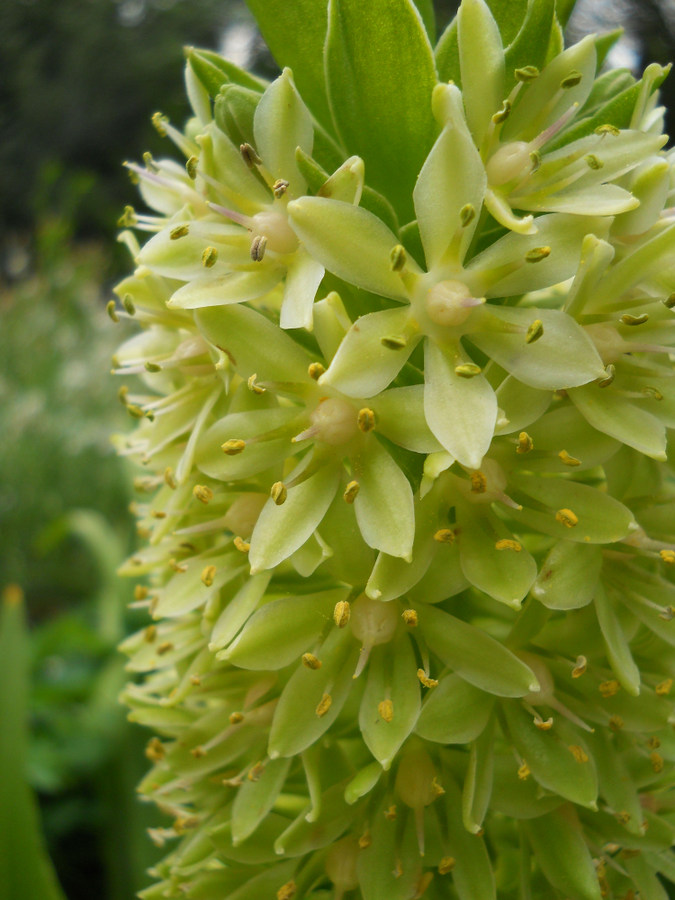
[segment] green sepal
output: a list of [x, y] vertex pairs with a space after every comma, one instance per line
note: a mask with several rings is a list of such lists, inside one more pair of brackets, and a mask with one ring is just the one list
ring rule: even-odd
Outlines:
[[518, 764], [511, 750], [496, 754], [494, 762], [495, 774], [491, 802], [491, 811], [516, 820], [537, 818], [561, 805], [563, 799], [552, 794], [542, 792], [537, 782], [531, 776], [524, 779], [518, 776]]
[[[153, 618], [175, 617], [191, 612], [195, 609], [203, 606], [227, 584], [244, 571], [246, 567], [236, 552], [220, 553], [216, 555], [212, 551], [192, 558], [186, 572], [175, 574], [158, 592], [158, 601], [153, 610]], [[211, 584], [207, 586], [203, 582], [201, 577], [203, 569], [206, 565], [216, 565], [216, 574]]]
[[432, 651], [447, 665], [465, 680], [484, 691], [503, 697], [519, 697], [540, 689], [536, 677], [529, 667], [494, 638], [481, 629], [429, 605], [419, 609], [419, 629]]
[[252, 836], [239, 842], [235, 842], [232, 832], [232, 822], [230, 821], [211, 830], [209, 836], [219, 855], [231, 863], [236, 863], [248, 866], [272, 864], [278, 857], [274, 848], [274, 843], [288, 824], [287, 818], [273, 812], [269, 812], [261, 820]]
[[504, 414], [506, 422], [501, 422], [501, 414], [498, 420], [496, 434], [510, 434], [521, 431], [539, 420], [544, 414], [551, 403], [552, 397], [552, 392], [539, 390], [524, 384], [509, 374], [497, 388], [496, 393], [498, 407]]
[[233, 640], [239, 630], [257, 608], [265, 593], [271, 577], [271, 573], [262, 573], [255, 576], [249, 577], [229, 601], [215, 622], [211, 631], [209, 646], [210, 652], [215, 652], [223, 648]]
[[233, 803], [231, 817], [231, 827], [232, 841], [235, 846], [241, 843], [254, 833], [261, 822], [271, 810], [285, 782], [291, 763], [291, 759], [277, 759], [266, 762], [261, 773], [256, 773], [253, 779], [246, 777], [238, 790]]
[[670, 894], [666, 889], [647, 859], [640, 855], [625, 859], [624, 864], [633, 884], [637, 887], [640, 897], [648, 898], [648, 900], [669, 900]]
[[448, 25], [436, 44], [434, 56], [440, 82], [453, 82], [461, 88], [461, 72], [459, 56], [458, 29], [457, 17], [455, 16]]
[[633, 782], [622, 755], [620, 745], [620, 738], [603, 728], [599, 728], [585, 738], [601, 764], [598, 768], [599, 787], [601, 796], [615, 817], [620, 816], [623, 827], [632, 834], [641, 836], [643, 832], [643, 812], [637, 787]]
[[217, 96], [222, 86], [231, 83], [262, 93], [266, 85], [264, 81], [239, 67], [235, 64], [212, 51], [190, 47], [186, 49], [188, 63], [199, 80], [213, 99]]
[[560, 540], [550, 550], [532, 587], [532, 595], [547, 608], [557, 610], [567, 610], [581, 608], [591, 603], [598, 585], [602, 563], [602, 549], [596, 545]]
[[220, 90], [215, 100], [214, 107], [214, 119], [219, 128], [226, 134], [235, 145], [246, 143], [253, 145], [255, 141], [253, 127], [255, 113], [261, 96], [259, 92], [236, 85], [226, 84]]
[[617, 609], [612, 601], [607, 595], [600, 584], [594, 598], [595, 609], [606, 646], [608, 660], [617, 679], [624, 689], [632, 696], [637, 697], [640, 693], [640, 671], [633, 658], [624, 626], [619, 613], [625, 611], [623, 607]]
[[[512, 743], [529, 768], [532, 776], [542, 787], [578, 804], [593, 810], [597, 809], [598, 782], [594, 761], [580, 734], [559, 715], [555, 716], [553, 726], [548, 730], [541, 730], [534, 724], [532, 716], [519, 702], [512, 701], [502, 703], [502, 710]], [[578, 761], [570, 747], [575, 747], [586, 755], [586, 761]]]
[[275, 841], [275, 850], [278, 855], [284, 855], [293, 857], [305, 855], [333, 843], [346, 830], [356, 815], [344, 798], [344, 783], [337, 783], [322, 794], [321, 810], [316, 818], [310, 816], [310, 809], [306, 807]]
[[472, 834], [480, 834], [483, 829], [483, 822], [489, 807], [493, 784], [494, 764], [494, 753], [493, 720], [471, 745], [468, 765], [462, 793], [462, 819], [465, 829]]
[[491, 122], [491, 118], [500, 108], [505, 95], [504, 50], [499, 28], [485, 0], [463, 0], [457, 12], [459, 53], [462, 81], [462, 90], [467, 120], [476, 145], [480, 146]]
[[325, 50], [326, 79], [330, 104], [337, 130], [347, 150], [363, 157], [371, 185], [390, 199], [404, 222], [412, 218], [411, 194], [419, 170], [435, 137], [436, 129], [430, 106], [431, 91], [436, 83], [436, 74], [432, 50], [419, 13], [411, 0], [373, 0], [365, 5], [358, 0], [331, 0], [329, 7], [329, 24]]
[[[403, 632], [396, 640], [387, 645], [374, 647], [369, 658], [367, 681], [360, 708], [359, 723], [363, 739], [371, 752], [386, 772], [389, 768], [396, 754], [415, 726], [420, 708], [420, 686], [416, 673], [417, 663], [409, 637]], [[379, 712], [378, 705], [385, 700], [391, 700], [393, 707], [393, 718], [387, 722]]]
[[536, 819], [526, 821], [524, 827], [538, 862], [551, 885], [572, 900], [602, 900], [600, 886], [594, 865], [575, 812], [572, 807], [566, 806]]
[[452, 873], [452, 878], [459, 900], [497, 900], [497, 896], [494, 873], [483, 837], [469, 832], [465, 827], [461, 814], [462, 802], [460, 793], [451, 774], [444, 769], [443, 784], [446, 793], [445, 806], [447, 818], [447, 840], [449, 852], [456, 861]]
[[443, 449], [428, 427], [424, 414], [424, 385], [411, 385], [386, 390], [372, 399], [371, 405], [376, 415], [377, 431], [396, 444], [408, 450], [423, 454], [435, 453]]
[[414, 586], [408, 589], [408, 599], [414, 603], [438, 603], [459, 593], [469, 586], [461, 568], [459, 549], [456, 543], [452, 545], [443, 544], [438, 546], [435, 553], [432, 557], [426, 573]]
[[[302, 653], [312, 650], [331, 616], [336, 603], [347, 598], [348, 588], [341, 589], [317, 593], [295, 595], [271, 600], [253, 613], [240, 633], [231, 645], [217, 656], [240, 668], [265, 671], [278, 669], [300, 660]], [[285, 635], [283, 643], [279, 641], [279, 634]]]
[[340, 581], [354, 585], [361, 585], [367, 581], [375, 560], [375, 553], [363, 540], [355, 516], [353, 506], [345, 502], [341, 490], [339, 489], [320, 526], [320, 535], [331, 549], [333, 555], [324, 562], [324, 568]]
[[415, 733], [426, 740], [442, 744], [466, 744], [477, 739], [484, 729], [490, 717], [495, 702], [492, 695], [475, 687], [456, 674], [451, 673], [442, 677], [436, 687], [430, 689], [422, 707], [415, 729]]
[[[421, 865], [412, 817], [408, 817], [407, 821], [402, 828], [400, 823], [387, 818], [385, 814], [390, 806], [390, 801], [386, 798], [373, 812], [371, 820], [372, 824], [370, 831], [371, 843], [357, 855], [357, 871], [360, 889], [364, 900], [381, 900], [385, 897], [389, 900], [408, 900], [414, 896], [422, 873]], [[391, 861], [398, 859], [405, 859], [406, 863], [401, 874], [395, 871]]]
[[379, 762], [375, 761], [362, 768], [346, 786], [344, 792], [345, 801], [352, 806], [356, 801], [370, 792], [378, 782], [384, 770]]
[[[315, 743], [335, 721], [354, 683], [352, 676], [361, 650], [348, 629], [334, 628], [321, 648], [321, 668], [314, 670], [299, 666], [286, 685], [279, 699], [271, 727], [268, 752], [272, 758], [293, 756]], [[327, 692], [332, 700], [330, 707], [323, 716], [317, 715], [316, 710]]]

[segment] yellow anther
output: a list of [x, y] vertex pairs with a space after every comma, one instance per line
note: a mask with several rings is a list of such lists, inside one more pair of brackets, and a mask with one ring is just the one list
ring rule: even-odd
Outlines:
[[351, 504], [353, 503], [360, 490], [360, 486], [358, 481], [353, 480], [348, 483], [343, 494], [343, 498], [346, 503]]
[[609, 723], [610, 730], [616, 732], [620, 730], [624, 727], [624, 721], [621, 716], [615, 714], [610, 717]]
[[590, 169], [595, 170], [600, 170], [604, 165], [603, 161], [598, 158], [595, 154], [588, 154], [584, 159]]
[[157, 634], [157, 629], [156, 625], [152, 624], [145, 628], [144, 633], [144, 641], [148, 643], [152, 643], [155, 641]]
[[550, 256], [551, 250], [551, 246], [543, 246], [539, 247], [533, 248], [525, 254], [525, 261], [529, 263], [536, 263], [541, 261]]
[[159, 112], [155, 112], [151, 118], [151, 123], [161, 137], [165, 137], [167, 133], [166, 127], [169, 123], [168, 117]]
[[474, 493], [485, 493], [487, 486], [487, 479], [483, 472], [476, 470], [470, 473], [471, 491]]
[[436, 542], [442, 543], [453, 544], [455, 540], [455, 532], [451, 529], [447, 528], [443, 528], [436, 531], [433, 537]]
[[399, 350], [405, 348], [408, 343], [408, 339], [402, 335], [389, 335], [381, 338], [380, 341], [382, 345], [391, 350]]
[[582, 464], [580, 460], [570, 455], [567, 451], [563, 449], [557, 454], [562, 463], [570, 467], [576, 467]]
[[316, 715], [320, 718], [324, 716], [329, 710], [332, 704], [332, 698], [329, 693], [324, 693], [321, 700], [317, 706], [315, 711]]
[[560, 83], [560, 88], [566, 90], [576, 86], [580, 83], [583, 77], [582, 73], [577, 70], [572, 70]]
[[460, 210], [459, 214], [461, 227], [466, 227], [473, 221], [476, 215], [476, 210], [472, 203], [466, 203]]
[[289, 186], [289, 182], [284, 179], [277, 179], [274, 183], [272, 187], [273, 193], [277, 199], [281, 198], [286, 192]]
[[536, 66], [531, 65], [527, 65], [523, 67], [515, 69], [514, 74], [517, 81], [526, 83], [534, 80], [539, 76], [540, 72]]
[[202, 265], [207, 268], [211, 268], [217, 262], [218, 256], [218, 252], [216, 248], [212, 246], [207, 246], [204, 250], [202, 254]]
[[615, 814], [615, 818], [618, 823], [622, 825], [626, 825], [630, 821], [631, 817], [630, 813], [624, 810]]
[[145, 363], [144, 367], [147, 371], [151, 373], [155, 373], [160, 372], [162, 368], [159, 364], [153, 363], [149, 361]]
[[321, 363], [317, 362], [312, 362], [308, 368], [308, 374], [313, 380], [317, 380], [325, 373], [326, 369]]
[[360, 849], [365, 849], [372, 844], [372, 837], [369, 831], [365, 831], [358, 839], [358, 845]]
[[446, 856], [441, 858], [438, 867], [438, 873], [442, 875], [448, 874], [450, 872], [454, 869], [456, 862], [455, 858], [450, 856]]
[[393, 247], [390, 254], [390, 261], [391, 267], [394, 272], [398, 272], [402, 271], [406, 264], [407, 260], [407, 255], [404, 247], [400, 244]]
[[221, 445], [221, 449], [226, 455], [233, 456], [243, 452], [246, 446], [246, 441], [239, 439], [229, 439]]
[[460, 364], [454, 368], [454, 373], [459, 377], [469, 379], [481, 374], [482, 370], [481, 367], [472, 363], [465, 364]]
[[500, 550], [512, 550], [516, 552], [521, 552], [522, 546], [518, 541], [511, 539], [499, 539], [495, 544], [495, 549]]
[[189, 231], [189, 226], [186, 224], [177, 226], [172, 229], [169, 235], [171, 240], [177, 240], [188, 235]]
[[648, 748], [652, 750], [658, 749], [661, 745], [661, 742], [659, 738], [655, 736], [653, 736], [648, 739], [647, 744]]
[[201, 677], [197, 675], [193, 674], [194, 675], [190, 675], [190, 680], [189, 678], [191, 685], [192, 685], [196, 687], [200, 686], [202, 684]]
[[601, 136], [607, 135], [616, 136], [620, 136], [620, 129], [615, 126], [611, 124], [607, 123], [597, 127], [595, 130], [595, 134]]
[[210, 487], [198, 484], [193, 487], [193, 494], [196, 499], [205, 504], [207, 504], [214, 498], [214, 492]]
[[186, 572], [188, 568], [187, 565], [178, 563], [175, 558], [171, 558], [168, 564], [171, 569], [178, 574], [181, 574]]
[[564, 508], [557, 511], [555, 515], [556, 521], [568, 528], [575, 527], [578, 523], [578, 518], [572, 510]]
[[115, 323], [119, 323], [119, 317], [116, 310], [116, 304], [114, 299], [111, 299], [106, 305], [106, 311], [110, 319]]
[[250, 257], [255, 262], [259, 262], [263, 260], [267, 244], [267, 238], [263, 235], [256, 235], [252, 241], [250, 249]]
[[311, 670], [317, 670], [322, 667], [322, 662], [314, 655], [308, 652], [302, 655], [302, 662], [305, 667]]
[[164, 480], [167, 486], [172, 489], [176, 489], [177, 483], [175, 479], [173, 470], [171, 467], [167, 467], [164, 472]]
[[435, 774], [430, 785], [432, 795], [435, 800], [446, 793], [444, 788], [439, 782]]
[[661, 401], [664, 399], [662, 393], [656, 388], [652, 386], [646, 386], [643, 390], [644, 395], [653, 399], [657, 401]]
[[658, 753], [654, 751], [649, 756], [653, 771], [658, 774], [663, 770], [664, 766], [664, 758]]
[[291, 900], [295, 897], [297, 890], [297, 886], [295, 881], [291, 880], [278, 889], [277, 894], [277, 900]]
[[366, 407], [358, 411], [357, 422], [358, 427], [363, 433], [367, 433], [373, 430], [375, 426], [375, 414], [373, 410]]
[[414, 896], [416, 900], [420, 900], [433, 880], [434, 872], [428, 871], [422, 874], [417, 883]]
[[529, 452], [535, 447], [532, 439], [528, 433], [523, 431], [518, 435], [518, 443], [515, 451], [520, 454], [525, 454]]
[[266, 389], [257, 384], [257, 373], [253, 373], [247, 380], [247, 385], [249, 390], [256, 394], [264, 394]]
[[136, 213], [133, 207], [129, 205], [126, 205], [122, 214], [117, 221], [118, 227], [127, 228], [134, 227], [137, 223], [137, 218]]
[[402, 612], [402, 617], [405, 624], [410, 627], [416, 627], [418, 624], [418, 612], [414, 609], [407, 609]]
[[491, 121], [496, 125], [502, 124], [506, 121], [510, 114], [511, 108], [511, 104], [509, 100], [505, 99], [502, 107], [499, 111], [492, 116]]
[[551, 717], [545, 720], [541, 719], [538, 715], [533, 720], [535, 725], [539, 730], [543, 731], [547, 731], [551, 729], [553, 725], [553, 718]]
[[675, 291], [662, 301], [665, 306], [670, 309], [675, 308]]
[[166, 752], [164, 746], [158, 737], [153, 737], [148, 742], [145, 748], [145, 755], [151, 762], [158, 762], [164, 759]]
[[124, 308], [128, 315], [132, 316], [136, 314], [136, 309], [132, 299], [131, 295], [127, 293], [123, 296], [122, 301]]
[[117, 392], [117, 396], [121, 403], [126, 406], [127, 405], [127, 401], [129, 389], [127, 385], [122, 385]]
[[400, 878], [403, 874], [403, 870], [401, 860], [397, 859], [392, 873], [395, 878]]
[[129, 415], [133, 418], [139, 419], [145, 417], [145, 410], [137, 404], [127, 404], [126, 408]]
[[149, 591], [147, 587], [143, 585], [136, 585], [134, 589], [134, 596], [135, 600], [140, 601], [145, 599], [148, 597]]
[[239, 711], [235, 711], [230, 714], [228, 718], [229, 723], [233, 725], [241, 723], [244, 719], [244, 715]]
[[349, 601], [338, 601], [335, 605], [333, 615], [334, 621], [337, 627], [344, 628], [349, 622], [351, 615], [351, 607]]
[[397, 816], [397, 808], [395, 804], [391, 804], [388, 808], [384, 813], [384, 816], [386, 819], [391, 821], [396, 820]]
[[608, 364], [605, 368], [606, 375], [602, 378], [597, 381], [597, 385], [601, 388], [605, 388], [611, 385], [615, 378], [616, 371], [614, 364]]
[[250, 169], [262, 164], [262, 161], [255, 150], [250, 144], [246, 142], [240, 145], [240, 154]]
[[646, 312], [638, 315], [626, 314], [622, 315], [619, 320], [623, 324], [629, 326], [637, 326], [645, 323], [649, 320], [649, 316]]
[[198, 165], [199, 161], [197, 157], [193, 155], [187, 159], [185, 166], [188, 176], [191, 180], [195, 180], [197, 176]]
[[203, 570], [200, 577], [202, 582], [206, 587], [210, 587], [213, 585], [217, 569], [215, 565], [207, 565]]
[[438, 680], [430, 678], [422, 668], [417, 669], [417, 676], [422, 685], [427, 688], [432, 688], [438, 686]]
[[527, 330], [525, 340], [527, 344], [533, 343], [543, 336], [544, 332], [544, 327], [542, 321], [539, 319], [535, 319], [530, 325]]
[[663, 549], [659, 551], [659, 555], [664, 562], [669, 565], [675, 564], [675, 551], [668, 549]]
[[156, 649], [156, 653], [160, 656], [164, 655], [174, 649], [174, 644], [170, 641], [163, 641]]
[[620, 683], [616, 680], [608, 680], [599, 684], [598, 688], [603, 698], [607, 699], [616, 695], [620, 689]]
[[661, 697], [663, 696], [667, 696], [670, 694], [673, 684], [673, 679], [669, 678], [656, 685], [655, 690], [656, 695]]
[[234, 536], [233, 543], [236, 549], [243, 553], [247, 553], [250, 549], [250, 543], [246, 541], [239, 536]]
[[579, 678], [586, 672], [587, 668], [587, 660], [585, 656], [579, 655], [576, 660], [576, 662], [571, 674], [572, 674], [572, 678]]
[[247, 774], [247, 779], [252, 782], [258, 782], [264, 771], [265, 767], [263, 763], [259, 761], [251, 768]]
[[270, 492], [270, 495], [274, 503], [278, 506], [282, 505], [286, 501], [288, 492], [284, 482], [277, 482], [272, 485]]
[[386, 699], [378, 703], [378, 713], [383, 720], [387, 723], [389, 723], [393, 720], [394, 714], [393, 702], [389, 699]]
[[520, 780], [524, 781], [528, 778], [531, 773], [531, 771], [527, 763], [524, 760], [517, 771], [518, 777]]

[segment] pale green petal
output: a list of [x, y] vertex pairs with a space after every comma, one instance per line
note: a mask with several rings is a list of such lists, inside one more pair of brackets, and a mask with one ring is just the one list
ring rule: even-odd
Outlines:
[[[364, 315], [355, 322], [341, 343], [329, 368], [320, 379], [320, 383], [333, 386], [348, 396], [365, 398], [377, 395], [394, 379], [409, 357], [419, 339], [417, 335], [411, 332], [409, 306], [404, 306]], [[396, 348], [382, 344], [382, 338], [400, 338], [404, 346]]]
[[258, 606], [264, 596], [271, 577], [271, 573], [263, 573], [249, 578], [229, 601], [213, 626], [210, 639], [209, 648], [213, 653], [226, 646], [234, 637]]
[[[603, 377], [606, 373], [601, 359], [592, 341], [578, 323], [567, 314], [556, 310], [488, 306], [477, 309], [472, 320], [471, 340], [486, 354], [517, 379], [533, 388], [544, 391], [575, 387]], [[530, 343], [525, 342], [526, 329], [536, 320], [543, 324], [543, 336]], [[521, 326], [521, 334], [499, 332], [499, 323], [494, 324], [495, 318], [502, 322]]]
[[280, 316], [280, 326], [285, 329], [294, 328], [305, 328], [311, 331], [312, 323], [312, 309], [317, 290], [324, 275], [324, 267], [315, 261], [305, 252], [299, 250], [294, 256], [287, 270]]
[[210, 307], [219, 307], [231, 304], [247, 302], [265, 296], [279, 283], [283, 275], [283, 269], [265, 266], [255, 271], [228, 272], [219, 276], [202, 275], [177, 290], [166, 305], [173, 309], [200, 309]]
[[552, 392], [531, 388], [509, 375], [500, 385], [497, 389], [496, 394], [499, 409], [503, 412], [507, 422], [497, 427], [496, 434], [510, 434], [524, 429], [539, 419], [546, 411], [552, 400]]
[[[456, 232], [462, 230], [459, 256], [463, 257], [477, 226], [487, 181], [483, 164], [467, 129], [446, 125], [433, 147], [420, 172], [413, 194], [415, 208], [428, 270], [440, 262]], [[464, 229], [460, 220], [460, 211], [467, 206], [472, 207], [474, 217]], [[456, 86], [454, 90], [459, 96]]]
[[656, 416], [644, 409], [639, 400], [634, 402], [616, 393], [611, 386], [600, 389], [597, 385], [587, 385], [570, 392], [570, 397], [581, 413], [594, 428], [600, 430], [644, 454], [660, 461], [666, 460], [666, 434], [665, 427]]
[[364, 185], [365, 167], [362, 159], [357, 156], [351, 156], [323, 183], [319, 191], [320, 196], [358, 205], [360, 201]]
[[434, 342], [427, 340], [425, 347], [425, 390], [424, 399], [426, 419], [431, 430], [441, 443], [456, 460], [472, 469], [479, 468], [483, 457], [490, 446], [497, 418], [497, 401], [493, 390], [482, 374], [468, 379], [455, 374], [455, 366], [469, 362], [459, 348], [442, 349]]
[[625, 630], [625, 624], [620, 613], [624, 613], [624, 608], [615, 604], [607, 595], [600, 585], [594, 599], [594, 604], [607, 652], [607, 657], [618, 681], [629, 694], [636, 697], [640, 695], [640, 671], [634, 660]]
[[[250, 263], [249, 247], [251, 239], [239, 225], [211, 222], [186, 220], [182, 221], [173, 219], [169, 226], [151, 237], [142, 248], [137, 258], [138, 263], [165, 277], [185, 281], [198, 278], [206, 273], [202, 260], [202, 254], [207, 247], [212, 246], [218, 251], [218, 260], [207, 272], [212, 277], [224, 276], [233, 265]], [[186, 234], [176, 239], [171, 237], [177, 227], [186, 228]]]
[[[344, 280], [372, 292], [396, 299], [405, 300], [408, 294], [400, 277], [391, 267], [390, 253], [401, 242], [376, 216], [364, 209], [345, 202], [317, 197], [303, 197], [288, 204], [289, 218], [294, 229], [311, 255], [329, 270]], [[416, 269], [414, 262], [409, 259], [408, 265]]]
[[511, 198], [516, 207], [535, 211], [569, 213], [588, 216], [612, 216], [621, 214], [637, 208], [641, 204], [629, 191], [614, 184], [598, 184], [583, 188], [576, 183], [573, 188], [565, 191], [548, 193], [544, 190], [537, 192], [528, 192], [518, 197]]
[[424, 739], [443, 744], [467, 744], [476, 738], [484, 730], [494, 705], [494, 699], [492, 695], [475, 687], [454, 673], [450, 673], [442, 678], [437, 686], [429, 692], [423, 706], [414, 732]]
[[482, 0], [463, 0], [458, 11], [458, 31], [459, 53], [464, 101], [467, 118], [476, 144], [480, 146], [489, 125], [492, 115], [500, 109], [504, 96], [504, 52], [499, 29], [487, 4]]
[[485, 194], [484, 200], [487, 211], [495, 218], [497, 222], [510, 230], [520, 234], [537, 234], [537, 226], [532, 215], [519, 216], [513, 212], [508, 201], [500, 191], [488, 189]]
[[289, 181], [291, 195], [298, 196], [303, 193], [306, 187], [305, 182], [298, 170], [295, 155], [296, 148], [300, 147], [306, 153], [311, 155], [314, 135], [311, 115], [299, 95], [293, 83], [290, 69], [286, 68], [278, 78], [266, 89], [256, 109], [254, 120], [254, 133], [257, 151], [265, 166], [274, 178]]
[[270, 498], [263, 509], [254, 529], [250, 544], [249, 560], [252, 574], [274, 567], [295, 552], [311, 535], [320, 523], [336, 492], [340, 476], [340, 467], [327, 465], [298, 485], [288, 489], [287, 497], [283, 505], [278, 505]]
[[554, 887], [564, 895], [582, 900], [601, 900], [602, 894], [595, 866], [576, 816], [569, 808], [549, 812], [542, 817], [525, 823], [526, 832], [533, 847], [536, 858], [546, 877]]
[[532, 589], [532, 595], [548, 608], [565, 610], [581, 608], [591, 603], [596, 591], [602, 565], [602, 557], [601, 548], [595, 545], [562, 540], [554, 544], [543, 564]]
[[412, 490], [407, 479], [398, 466], [376, 439], [371, 439], [358, 457], [352, 460], [354, 476], [361, 486], [354, 502], [354, 507], [358, 524], [364, 539], [369, 546], [393, 556], [410, 558], [414, 535], [414, 514]]
[[271, 193], [244, 161], [240, 151], [218, 127], [214, 122], [209, 125], [197, 139], [197, 143], [201, 146], [200, 165], [203, 165], [207, 173], [227, 189], [228, 194], [237, 204], [237, 209], [246, 214], [253, 214], [269, 204], [272, 199]]
[[270, 811], [285, 782], [291, 761], [287, 759], [276, 759], [266, 763], [262, 772], [256, 779], [245, 779], [238, 790], [232, 808], [231, 831], [233, 845], [238, 845], [254, 832], [259, 824]]
[[424, 385], [411, 385], [385, 391], [375, 396], [371, 402], [371, 406], [376, 414], [377, 430], [390, 440], [405, 448], [415, 452], [428, 454], [441, 451], [441, 445], [431, 432], [427, 424], [424, 411]]
[[642, 234], [655, 224], [667, 203], [670, 175], [670, 168], [667, 160], [656, 155], [644, 161], [631, 175], [628, 189], [639, 200], [640, 206], [629, 214], [624, 214], [614, 222], [611, 233], [615, 236]]

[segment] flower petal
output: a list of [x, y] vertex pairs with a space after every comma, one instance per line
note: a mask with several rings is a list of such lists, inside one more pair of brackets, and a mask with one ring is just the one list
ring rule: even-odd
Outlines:
[[385, 391], [375, 396], [370, 404], [376, 413], [377, 429], [390, 440], [411, 451], [428, 454], [441, 451], [442, 447], [430, 430], [424, 414], [424, 385], [410, 385]]
[[198, 309], [247, 302], [265, 296], [280, 282], [284, 271], [279, 268], [265, 267], [255, 271], [230, 272], [216, 277], [205, 275], [199, 277], [180, 288], [173, 294], [166, 305], [173, 309]]
[[305, 328], [311, 331], [312, 323], [312, 309], [317, 290], [324, 275], [324, 269], [322, 265], [314, 260], [306, 253], [300, 250], [295, 255], [287, 271], [280, 317], [280, 325], [282, 329], [297, 328]]

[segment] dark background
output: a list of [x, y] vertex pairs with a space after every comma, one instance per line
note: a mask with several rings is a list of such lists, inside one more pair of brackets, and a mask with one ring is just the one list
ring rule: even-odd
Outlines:
[[[108, 435], [127, 426], [106, 362], [123, 335], [122, 326], [113, 326], [103, 312], [112, 284], [125, 270], [127, 258], [115, 241], [117, 219], [125, 203], [136, 203], [136, 193], [120, 164], [126, 158], [138, 159], [144, 151], [165, 152], [148, 120], [158, 108], [180, 125], [188, 113], [183, 90], [182, 45], [191, 44], [228, 52], [236, 61], [271, 77], [275, 69], [243, 3], [231, 0], [0, 0], [0, 513], [0, 592], [8, 584], [21, 585], [30, 613], [32, 663], [30, 781], [38, 794], [48, 846], [68, 900], [129, 900], [146, 880], [143, 873], [157, 854], [144, 832], [159, 817], [136, 802], [133, 788], [143, 771], [145, 734], [128, 726], [115, 698], [126, 677], [114, 646], [135, 623], [129, 587], [115, 576], [115, 567], [134, 544], [130, 513], [132, 473], [112, 453]], [[675, 56], [675, 3], [664, 0], [580, 0], [568, 29], [571, 41], [591, 31], [626, 27], [625, 35], [608, 62], [639, 72], [650, 61], [665, 63]], [[452, 16], [458, 3], [438, 0], [439, 32]], [[663, 102], [675, 109], [675, 77], [664, 85]]]

